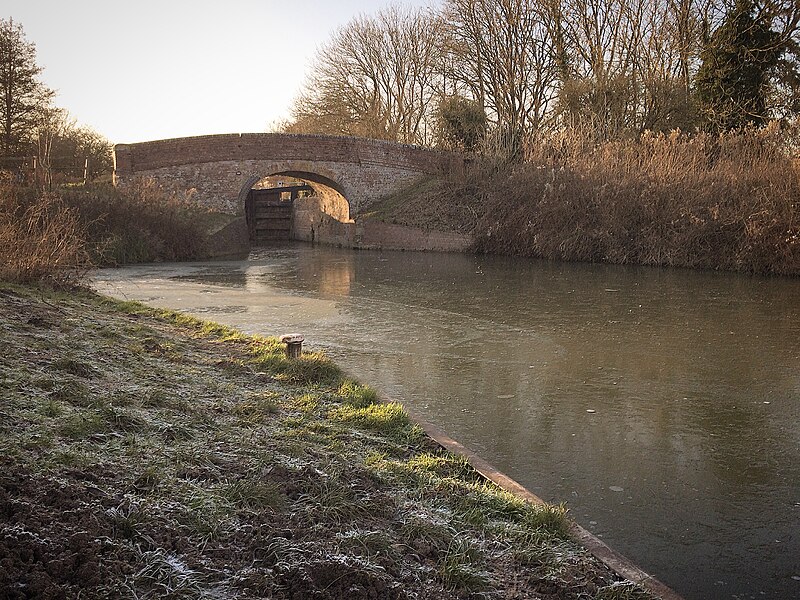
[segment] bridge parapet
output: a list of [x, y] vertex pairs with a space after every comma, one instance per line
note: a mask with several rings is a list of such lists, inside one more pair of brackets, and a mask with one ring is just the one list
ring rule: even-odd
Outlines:
[[364, 209], [374, 201], [425, 176], [442, 176], [463, 165], [463, 156], [414, 146], [361, 138], [334, 136], [268, 133], [214, 135], [161, 140], [132, 144], [119, 144], [114, 147], [115, 168], [114, 183], [124, 183], [138, 177], [154, 178], [164, 186], [174, 189], [193, 189], [199, 202], [211, 207], [232, 212], [241, 212], [242, 188], [253, 178], [281, 174], [308, 174], [328, 181], [348, 199], [353, 215]]

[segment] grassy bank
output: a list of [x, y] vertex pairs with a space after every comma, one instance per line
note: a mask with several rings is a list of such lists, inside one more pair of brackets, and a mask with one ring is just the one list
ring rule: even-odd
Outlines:
[[244, 336], [227, 328], [86, 293], [62, 293], [3, 285], [0, 289], [0, 328], [4, 349], [0, 361], [0, 597], [227, 598], [646, 598], [634, 588], [621, 582], [567, 537], [564, 509], [528, 505], [480, 477], [464, 460], [441, 450], [412, 423], [399, 405], [378, 403], [374, 392], [345, 377], [335, 365], [316, 353], [288, 362], [276, 340]]
[[671, 266], [781, 274], [800, 274], [800, 160], [791, 158], [798, 145], [791, 133], [769, 129], [716, 136], [701, 134], [643, 135], [640, 139], [597, 143], [573, 134], [529, 143], [525, 161], [516, 164], [483, 158], [438, 184], [429, 181], [376, 207], [377, 216], [393, 223], [473, 234], [476, 252], [508, 254], [558, 260]]

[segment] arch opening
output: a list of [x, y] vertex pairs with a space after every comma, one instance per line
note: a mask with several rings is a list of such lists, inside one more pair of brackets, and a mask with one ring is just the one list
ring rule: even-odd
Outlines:
[[353, 222], [350, 218], [350, 204], [345, 196], [342, 186], [330, 179], [316, 173], [289, 170], [272, 173], [263, 177], [251, 176], [243, 187], [240, 196], [244, 208], [251, 244], [258, 245], [287, 240], [318, 241], [343, 244], [352, 237]]

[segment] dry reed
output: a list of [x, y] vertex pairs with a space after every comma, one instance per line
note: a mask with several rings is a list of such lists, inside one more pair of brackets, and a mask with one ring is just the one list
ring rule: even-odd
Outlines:
[[531, 256], [561, 260], [673, 266], [800, 275], [800, 165], [790, 157], [785, 134], [774, 127], [720, 136], [674, 134], [646, 134], [637, 139], [595, 144], [581, 136], [564, 136], [527, 144], [525, 162], [479, 161], [461, 175], [450, 180], [441, 195], [468, 200], [479, 215], [474, 228], [476, 251]]
[[98, 264], [111, 265], [148, 262], [189, 260], [207, 256], [208, 230], [207, 218], [209, 211], [198, 206], [188, 194], [178, 194], [165, 191], [151, 180], [141, 180], [127, 185], [121, 190], [108, 185], [82, 187], [61, 190], [64, 201], [77, 210], [88, 231], [89, 250]]
[[80, 282], [90, 265], [89, 257], [85, 250], [85, 232], [75, 210], [69, 207], [57, 196], [46, 194], [31, 196], [20, 193], [15, 187], [7, 182], [0, 186], [0, 279], [17, 283], [47, 282], [59, 286], [71, 286]]
[[38, 193], [34, 190], [20, 188], [6, 178], [0, 181], [0, 279], [20, 283], [47, 282], [61, 286], [78, 285], [93, 264], [119, 264], [165, 260], [182, 260], [205, 257], [208, 239], [208, 212], [196, 206], [189, 197], [166, 193], [151, 182], [142, 182], [130, 186], [121, 192], [110, 186], [93, 186], [61, 189], [58, 193]]

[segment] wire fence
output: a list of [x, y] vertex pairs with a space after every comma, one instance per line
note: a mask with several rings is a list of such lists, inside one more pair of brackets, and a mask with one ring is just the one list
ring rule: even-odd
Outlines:
[[88, 158], [69, 157], [61, 159], [56, 159], [50, 164], [44, 164], [35, 156], [19, 156], [17, 157], [0, 157], [0, 179], [14, 182], [18, 184], [36, 186], [44, 188], [54, 185], [73, 183], [88, 183], [106, 172], [111, 173], [107, 165], [96, 165]]

